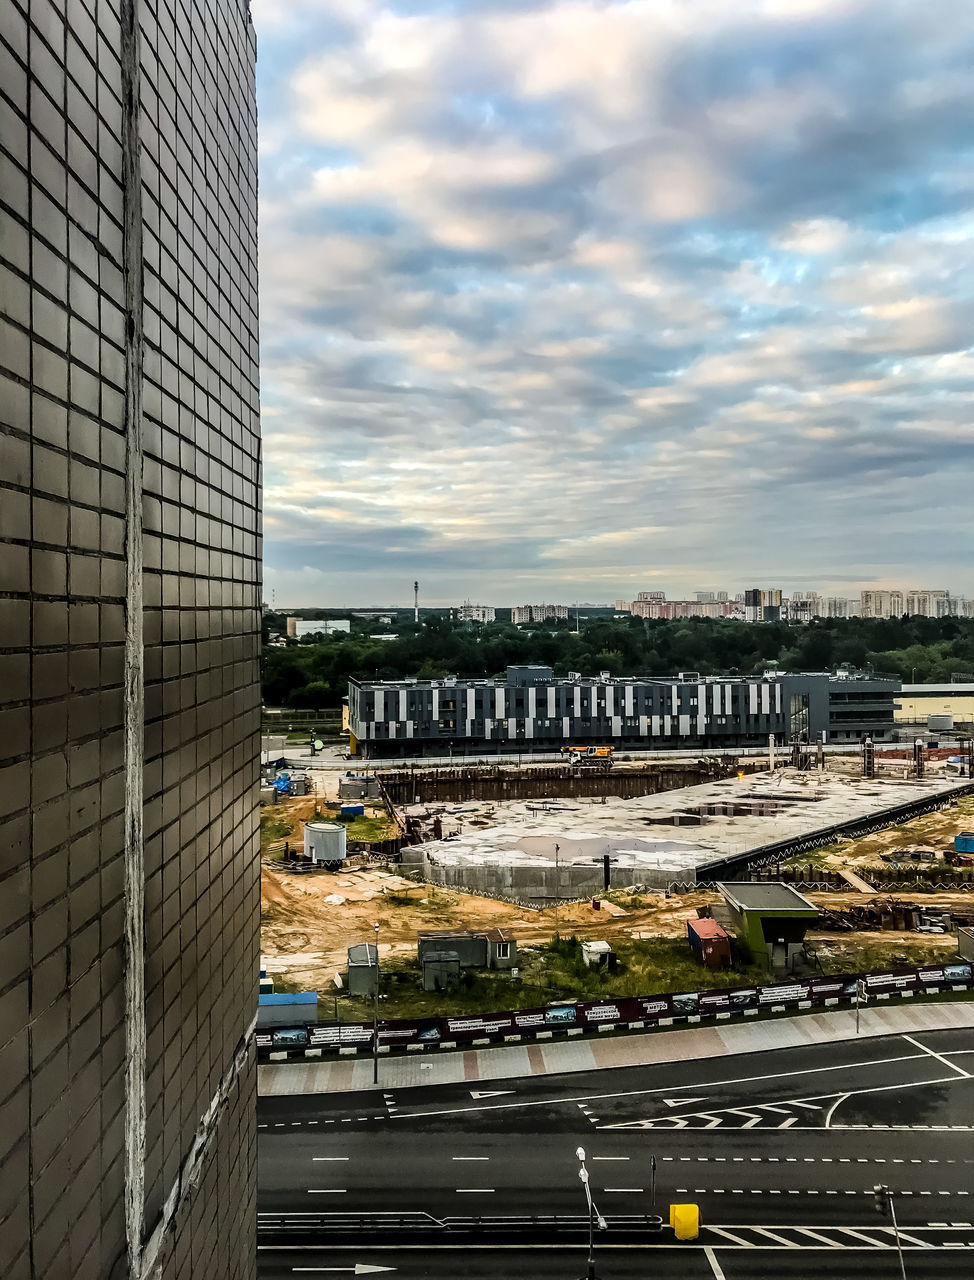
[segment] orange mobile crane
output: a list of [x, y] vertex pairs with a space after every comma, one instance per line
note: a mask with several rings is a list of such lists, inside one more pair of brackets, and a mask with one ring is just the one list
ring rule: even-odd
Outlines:
[[597, 768], [607, 771], [612, 767], [613, 760], [614, 746], [608, 745], [567, 745], [560, 748], [561, 754], [568, 754], [569, 762], [572, 766]]

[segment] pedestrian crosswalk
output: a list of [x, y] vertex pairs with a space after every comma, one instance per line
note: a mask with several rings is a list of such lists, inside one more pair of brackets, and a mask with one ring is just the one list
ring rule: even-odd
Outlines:
[[[747, 1225], [708, 1225], [701, 1230], [700, 1242], [713, 1248], [742, 1250], [769, 1249], [828, 1249], [833, 1250], [896, 1249], [896, 1229], [891, 1225], [859, 1226], [816, 1226], [782, 1225], [775, 1223], [769, 1226]], [[974, 1250], [974, 1226], [970, 1223], [943, 1224], [899, 1227], [899, 1240], [904, 1250], [926, 1251], [946, 1248]]]

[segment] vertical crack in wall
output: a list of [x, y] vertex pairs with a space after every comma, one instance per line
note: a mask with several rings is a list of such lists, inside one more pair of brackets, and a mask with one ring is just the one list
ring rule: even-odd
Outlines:
[[143, 579], [143, 443], [142, 414], [143, 340], [143, 251], [140, 140], [140, 89], [138, 0], [123, 0], [121, 7], [122, 131], [122, 176], [124, 207], [124, 271], [126, 314], [125, 351], [126, 512], [125, 554], [126, 576], [124, 691], [125, 802], [125, 954], [126, 1054], [125, 1165], [125, 1215], [129, 1273], [133, 1278], [141, 1274], [145, 1205], [146, 1103], [145, 937], [144, 907], [145, 883], [143, 810], [144, 716]]
[[177, 1225], [180, 1211], [197, 1188], [226, 1109], [241, 1078], [252, 1066], [256, 1020], [256, 1015], [236, 1047], [233, 1059], [216, 1092], [199, 1122], [193, 1143], [168, 1194], [159, 1220], [149, 1236], [142, 1256], [139, 1280], [162, 1280], [163, 1269], [160, 1261], [168, 1233]]

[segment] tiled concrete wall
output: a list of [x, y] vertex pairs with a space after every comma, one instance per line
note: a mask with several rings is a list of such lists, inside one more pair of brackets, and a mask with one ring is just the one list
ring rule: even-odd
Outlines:
[[105, 1280], [158, 1266], [167, 1277], [246, 1277], [255, 1271], [253, 1061], [244, 1041], [256, 1007], [258, 892], [256, 797], [258, 747], [259, 467], [256, 311], [256, 138], [253, 34], [244, 0], [8, 0], [0, 6], [0, 1275]]

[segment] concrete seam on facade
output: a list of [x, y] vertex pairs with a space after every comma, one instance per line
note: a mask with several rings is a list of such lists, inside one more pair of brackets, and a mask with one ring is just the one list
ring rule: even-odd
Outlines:
[[[30, 1193], [26, 1198], [28, 1218], [28, 1255], [29, 1276], [37, 1275], [35, 1204], [35, 1157], [34, 1142], [27, 1141], [27, 1170]], [[29, 1004], [26, 1023], [28, 1063], [26, 1103], [28, 1116], [34, 1115], [35, 1050], [33, 1018], [35, 973], [32, 965], [28, 969]], [[28, 893], [30, 903], [34, 901], [34, 859], [36, 810], [34, 803], [34, 771], [32, 767], [29, 774], [27, 798], [29, 806], [29, 848], [31, 855], [27, 860]], [[36, 611], [29, 609], [28, 638], [31, 655], [36, 652]], [[27, 358], [28, 385], [32, 390], [35, 385], [34, 374], [35, 344], [30, 342]], [[29, 955], [34, 956], [35, 938], [35, 913], [31, 909], [28, 914], [28, 931]], [[28, 721], [28, 757], [33, 761], [35, 740], [33, 715]], [[27, 167], [32, 168], [35, 135], [32, 130], [27, 130]], [[31, 501], [28, 528], [29, 543], [33, 548], [35, 531], [34, 505]], [[30, 66], [34, 36], [29, 24], [26, 29], [27, 61]], [[26, 482], [32, 485], [34, 477], [34, 439], [31, 431], [30, 442], [30, 474]], [[34, 184], [28, 184], [28, 215], [33, 226]], [[32, 330], [35, 304], [32, 289], [30, 305], [29, 320]], [[32, 705], [35, 698], [33, 670], [29, 690]], [[28, 403], [33, 411], [32, 397]], [[29, 264], [33, 268], [32, 256]]]
[[145, 877], [143, 808], [144, 726], [143, 530], [142, 525], [143, 457], [142, 392], [144, 341], [140, 115], [139, 0], [123, 0], [121, 7], [122, 136], [123, 238], [125, 303], [125, 426], [126, 438], [125, 525], [126, 591], [124, 673], [125, 829], [125, 1004], [126, 1008], [125, 1211], [129, 1275], [141, 1274], [145, 1208], [146, 1110], [145, 933]]
[[246, 1071], [254, 1045], [256, 1014], [238, 1046], [230, 1066], [200, 1121], [191, 1147], [165, 1200], [160, 1219], [147, 1242], [140, 1261], [139, 1280], [159, 1280], [164, 1273], [160, 1257], [167, 1234], [175, 1222], [181, 1208], [188, 1200], [197, 1186], [219, 1126], [220, 1114], [239, 1078]]

